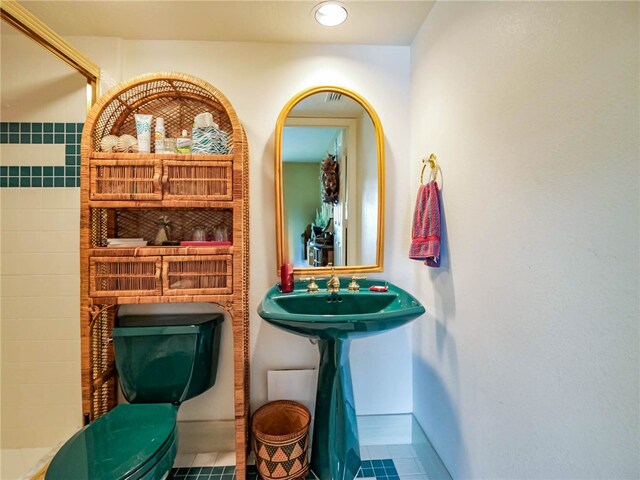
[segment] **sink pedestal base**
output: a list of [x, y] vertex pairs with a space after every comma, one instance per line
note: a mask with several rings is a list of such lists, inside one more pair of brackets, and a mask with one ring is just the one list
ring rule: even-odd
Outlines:
[[311, 463], [311, 468], [320, 480], [354, 480], [361, 465], [359, 444], [349, 360], [350, 339], [337, 338], [330, 340], [317, 340], [320, 354]]

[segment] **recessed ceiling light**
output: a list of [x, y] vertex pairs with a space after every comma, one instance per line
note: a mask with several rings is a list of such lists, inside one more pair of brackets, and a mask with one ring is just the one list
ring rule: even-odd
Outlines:
[[314, 16], [317, 22], [325, 26], [337, 26], [343, 23], [347, 19], [348, 13], [346, 8], [339, 2], [330, 1], [318, 4], [314, 9]]

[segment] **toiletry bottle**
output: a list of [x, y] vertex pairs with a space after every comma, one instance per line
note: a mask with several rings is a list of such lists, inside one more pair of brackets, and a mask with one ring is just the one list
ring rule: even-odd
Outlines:
[[150, 153], [151, 131], [152, 115], [148, 114], [134, 114], [137, 134], [138, 152], [141, 153]]
[[156, 120], [155, 134], [154, 137], [155, 153], [164, 153], [164, 145], [165, 133], [164, 122], [162, 117], [157, 117]]
[[282, 293], [288, 293], [294, 291], [294, 282], [293, 265], [290, 263], [286, 263], [281, 266], [281, 282], [280, 287]]
[[177, 152], [180, 154], [191, 154], [191, 144], [192, 140], [188, 135], [187, 130], [182, 130], [182, 135], [177, 138], [176, 142]]
[[169, 137], [164, 139], [164, 153], [169, 153], [174, 154], [177, 152], [176, 145], [176, 140], [177, 140], [174, 136], [174, 138]]

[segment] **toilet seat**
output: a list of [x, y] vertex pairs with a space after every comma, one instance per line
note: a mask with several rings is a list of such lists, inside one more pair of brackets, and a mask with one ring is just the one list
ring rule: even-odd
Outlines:
[[170, 404], [129, 404], [118, 406], [93, 422], [66, 442], [53, 459], [46, 473], [45, 480], [134, 480], [159, 478], [171, 468], [177, 449], [177, 406]]

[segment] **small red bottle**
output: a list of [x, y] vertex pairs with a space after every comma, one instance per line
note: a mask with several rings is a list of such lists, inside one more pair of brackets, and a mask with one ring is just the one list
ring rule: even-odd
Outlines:
[[281, 282], [280, 287], [282, 293], [288, 293], [294, 291], [294, 282], [293, 265], [290, 263], [286, 263], [281, 266]]

